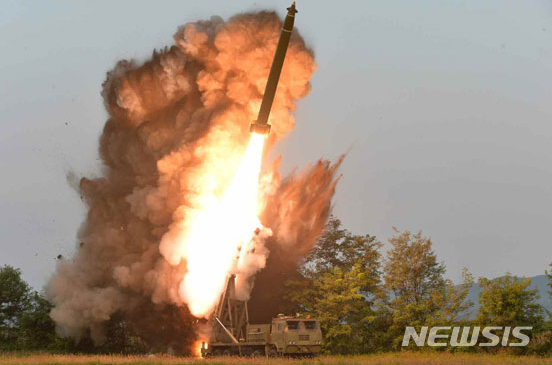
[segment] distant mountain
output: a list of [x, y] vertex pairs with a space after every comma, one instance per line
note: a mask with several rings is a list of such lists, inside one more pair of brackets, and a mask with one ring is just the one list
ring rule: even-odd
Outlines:
[[[531, 282], [530, 289], [537, 289], [540, 295], [538, 302], [542, 306], [549, 311], [552, 312], [552, 301], [551, 297], [549, 293], [550, 288], [548, 285], [548, 279], [546, 275], [539, 275], [530, 278]], [[477, 314], [479, 309], [478, 297], [481, 290], [477, 283], [474, 283], [469, 291], [468, 295], [468, 299], [472, 301], [474, 305], [471, 309], [469, 315], [470, 318], [474, 318]]]

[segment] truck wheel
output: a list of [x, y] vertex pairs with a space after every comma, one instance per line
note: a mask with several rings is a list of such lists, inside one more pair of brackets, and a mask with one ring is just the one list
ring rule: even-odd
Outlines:
[[222, 353], [222, 356], [231, 356], [232, 354], [230, 350], [229, 349], [225, 349]]
[[277, 353], [276, 349], [272, 348], [273, 349], [270, 349], [268, 353], [268, 357], [273, 358], [279, 357], [278, 356], [278, 351]]

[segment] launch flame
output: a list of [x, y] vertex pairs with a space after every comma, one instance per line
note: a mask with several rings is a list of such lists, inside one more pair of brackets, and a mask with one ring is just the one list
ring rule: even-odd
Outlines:
[[[256, 232], [263, 228], [258, 218], [258, 206], [257, 202], [262, 154], [265, 136], [252, 133], [250, 141], [237, 170], [222, 198], [206, 199], [186, 220], [176, 223], [182, 231], [176, 248], [187, 263], [187, 271], [180, 285], [179, 293], [188, 306], [192, 314], [197, 317], [208, 317], [223, 290], [229, 274], [237, 274], [238, 263], [245, 261]], [[161, 247], [167, 244], [162, 240]]]

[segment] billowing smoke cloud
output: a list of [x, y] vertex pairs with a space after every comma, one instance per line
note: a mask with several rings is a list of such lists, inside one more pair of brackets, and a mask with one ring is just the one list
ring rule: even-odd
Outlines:
[[[192, 319], [178, 287], [187, 271], [185, 256], [171, 243], [178, 239], [175, 223], [185, 224], [190, 213], [207, 198], [220, 195], [235, 171], [249, 139], [248, 125], [256, 118], [281, 27], [281, 21], [273, 11], [237, 15], [226, 22], [218, 17], [187, 24], [177, 30], [174, 47], [153, 54], [152, 60], [140, 65], [133, 61], [120, 61], [107, 76], [102, 93], [109, 116], [100, 139], [100, 154], [105, 166], [104, 177], [96, 179], [83, 178], [80, 183], [81, 194], [89, 208], [87, 218], [80, 230], [78, 250], [73, 260], [59, 260], [56, 273], [47, 284], [47, 295], [55, 306], [51, 313], [61, 334], [78, 338], [88, 332], [100, 344], [105, 336], [105, 323], [115, 315], [121, 315], [148, 340], [169, 343], [171, 332], [182, 344], [193, 337]], [[293, 261], [306, 254], [315, 242], [327, 219], [336, 182], [336, 170], [341, 161], [333, 165], [326, 161], [320, 161], [303, 172], [280, 178], [277, 161], [262, 173], [260, 186], [265, 206], [259, 220], [272, 232], [267, 249], [260, 246], [252, 260], [251, 274], [264, 264], [270, 249], [288, 252], [287, 259]], [[316, 67], [312, 53], [294, 30], [271, 114], [272, 132], [267, 143], [269, 147], [293, 128], [295, 101], [310, 92], [309, 80]], [[256, 290], [263, 290], [263, 283], [258, 283]]]

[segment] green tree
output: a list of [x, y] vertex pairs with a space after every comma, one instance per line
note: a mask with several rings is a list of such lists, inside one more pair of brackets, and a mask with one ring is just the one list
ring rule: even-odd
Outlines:
[[545, 271], [546, 276], [548, 277], [548, 281], [549, 291], [550, 296], [552, 296], [552, 263], [549, 264], [551, 270], [550, 272], [546, 270]]
[[533, 326], [535, 331], [539, 329], [544, 325], [544, 310], [542, 306], [536, 302], [539, 297], [538, 289], [530, 289], [531, 279], [523, 279], [517, 278], [508, 273], [503, 277], [491, 280], [484, 278], [479, 278], [479, 285], [482, 289], [479, 298], [480, 307], [476, 322], [483, 325], [504, 326]]
[[327, 352], [346, 354], [351, 353], [359, 353], [377, 349], [380, 340], [378, 328], [382, 326], [376, 313], [378, 299], [381, 295], [380, 280], [380, 255], [378, 251], [382, 244], [371, 235], [362, 236], [354, 235], [341, 227], [341, 222], [332, 216], [328, 222], [325, 231], [310, 254], [303, 263], [295, 279], [287, 282], [289, 300], [296, 305], [297, 311], [305, 315], [311, 315], [320, 319], [325, 339], [325, 348]]
[[19, 322], [17, 346], [18, 349], [33, 350], [64, 351], [69, 350], [73, 344], [71, 340], [67, 339], [62, 339], [57, 336], [55, 330], [55, 322], [50, 318], [49, 314], [53, 306], [43, 296], [36, 292], [33, 292], [30, 297], [30, 305], [27, 311], [22, 314]]
[[[503, 277], [491, 280], [484, 278], [479, 278], [479, 285], [482, 290], [479, 296], [480, 310], [475, 322], [482, 326], [496, 326], [505, 327], [530, 326], [534, 328], [529, 335], [532, 339], [527, 347], [508, 348], [508, 350], [520, 353], [530, 352], [539, 354], [543, 354], [550, 350], [550, 332], [541, 330], [545, 329], [544, 308], [536, 302], [539, 297], [538, 289], [530, 289], [531, 279], [523, 279], [514, 277], [508, 273]], [[503, 331], [498, 329], [495, 334], [502, 338]], [[487, 348], [487, 351], [497, 351], [497, 348]]]
[[457, 287], [449, 280], [444, 279], [445, 266], [437, 261], [437, 257], [432, 248], [432, 243], [430, 239], [423, 237], [421, 232], [413, 234], [408, 231], [401, 232], [395, 229], [396, 234], [388, 240], [392, 248], [387, 252], [387, 259], [384, 264], [384, 287], [390, 295], [388, 303], [392, 317], [392, 323], [389, 329], [389, 334], [392, 338], [393, 347], [399, 348], [405, 328], [410, 325], [418, 328], [424, 326], [450, 325], [462, 322], [462, 316], [472, 304], [466, 298], [473, 281], [472, 277], [465, 269], [463, 273], [463, 284]]
[[17, 338], [17, 334], [21, 319], [25, 312], [29, 310], [31, 303], [31, 291], [29, 286], [21, 277], [21, 271], [10, 266], [6, 265], [0, 268], [0, 349], [8, 350], [15, 349]]
[[373, 319], [373, 313], [361, 290], [366, 280], [365, 274], [360, 264], [355, 264], [352, 269], [345, 271], [338, 267], [334, 267], [323, 273], [313, 283], [314, 289], [318, 294], [314, 300], [311, 312], [320, 319], [325, 335], [326, 347], [336, 353], [342, 353], [362, 352], [365, 342], [366, 329]]

